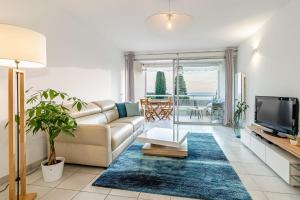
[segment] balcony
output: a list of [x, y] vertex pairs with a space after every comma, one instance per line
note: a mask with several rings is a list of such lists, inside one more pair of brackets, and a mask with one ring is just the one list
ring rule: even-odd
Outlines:
[[177, 96], [167, 95], [156, 95], [150, 94], [145, 97], [152, 99], [161, 100], [169, 98], [169, 97], [174, 98], [173, 101], [173, 117], [174, 121], [178, 123], [187, 123], [185, 122], [191, 123], [218, 124], [223, 123], [224, 104], [222, 100], [217, 98], [215, 95], [201, 94], [175, 95]]

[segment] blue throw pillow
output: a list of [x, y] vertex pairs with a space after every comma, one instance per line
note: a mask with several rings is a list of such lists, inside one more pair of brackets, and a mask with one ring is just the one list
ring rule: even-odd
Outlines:
[[125, 103], [116, 103], [116, 106], [119, 114], [119, 118], [123, 118], [128, 116], [127, 115]]
[[139, 108], [139, 104], [138, 102], [136, 103], [125, 103], [127, 115], [128, 117], [135, 116], [139, 116], [140, 114]]

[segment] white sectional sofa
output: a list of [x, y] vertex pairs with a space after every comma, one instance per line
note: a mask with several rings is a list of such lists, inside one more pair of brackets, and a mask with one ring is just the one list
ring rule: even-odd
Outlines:
[[144, 116], [137, 116], [120, 118], [114, 101], [108, 100], [103, 101], [97, 101], [89, 103], [84, 109], [79, 112], [74, 110], [69, 106], [71, 116], [75, 117], [78, 124], [76, 131], [74, 132], [75, 138], [61, 133], [56, 140], [56, 144], [55, 144], [57, 156], [65, 157], [66, 163], [81, 164], [95, 166], [108, 167], [113, 160], [128, 147], [143, 130], [144, 122]]

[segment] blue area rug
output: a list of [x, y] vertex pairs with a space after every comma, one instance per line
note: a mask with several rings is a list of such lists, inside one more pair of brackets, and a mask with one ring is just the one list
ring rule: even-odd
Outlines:
[[188, 137], [188, 147], [189, 153], [187, 158], [182, 159], [151, 156], [144, 156], [141, 151], [143, 144], [136, 142], [132, 145], [115, 160], [111, 165], [93, 184], [95, 186], [107, 187], [142, 192], [202, 199], [209, 200], [250, 200], [251, 198], [219, 146], [211, 134], [203, 133], [199, 134], [195, 133], [191, 133]]

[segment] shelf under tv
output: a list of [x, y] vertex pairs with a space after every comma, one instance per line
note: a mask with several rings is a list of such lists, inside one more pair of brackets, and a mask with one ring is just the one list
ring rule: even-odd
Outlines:
[[275, 172], [279, 176], [287, 183], [293, 186], [300, 186], [300, 146], [295, 146], [291, 145], [288, 138], [281, 138], [272, 134], [266, 133], [258, 126], [252, 125], [241, 131], [241, 142], [246, 146], [259, 158]]
[[300, 159], [300, 146], [291, 145], [289, 139], [290, 138], [283, 138], [267, 133], [258, 126], [256, 125], [250, 125], [252, 126], [248, 126], [248, 129], [252, 131], [255, 134], [259, 135], [268, 141], [276, 145], [286, 151], [292, 154], [298, 158]]

